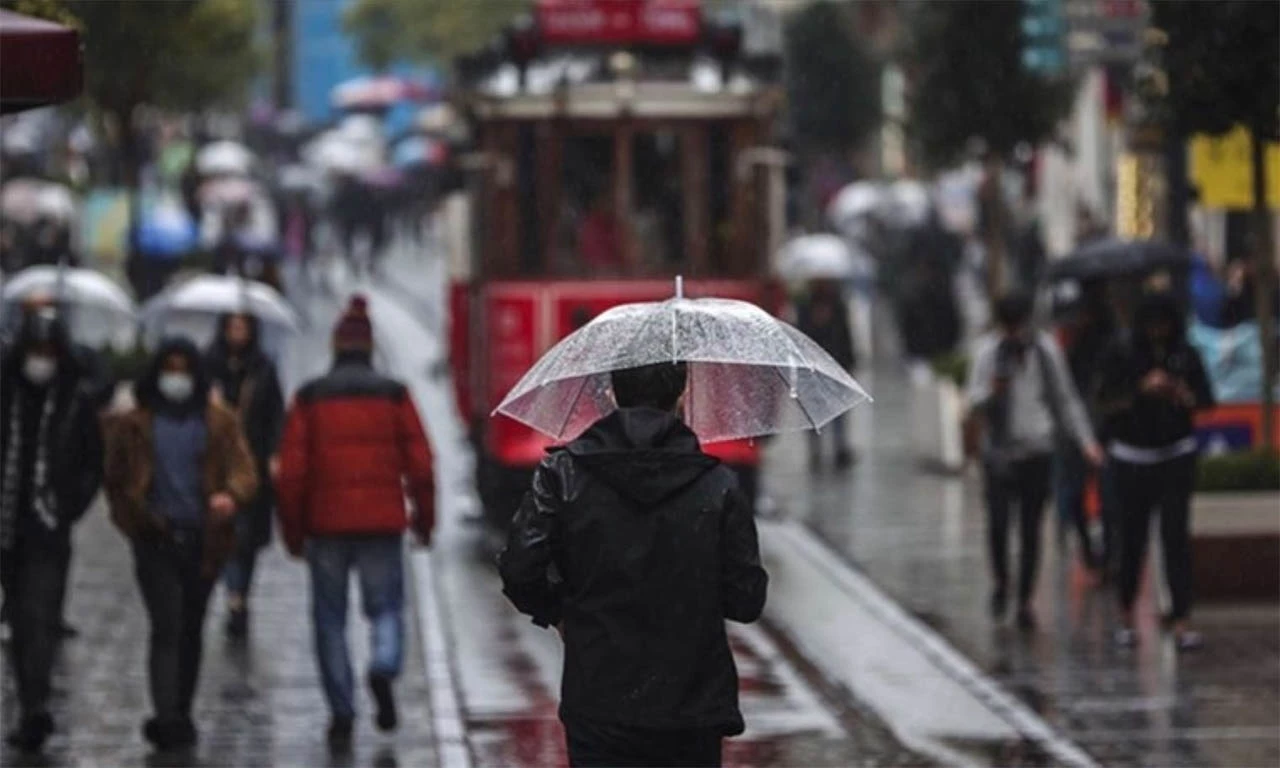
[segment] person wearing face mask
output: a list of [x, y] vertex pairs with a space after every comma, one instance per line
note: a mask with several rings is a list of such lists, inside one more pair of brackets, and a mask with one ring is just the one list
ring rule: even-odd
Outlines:
[[1195, 483], [1198, 446], [1194, 433], [1194, 412], [1213, 407], [1215, 398], [1200, 356], [1186, 340], [1185, 321], [1179, 304], [1171, 295], [1158, 293], [1145, 297], [1135, 313], [1131, 331], [1111, 346], [1101, 362], [1098, 401], [1110, 438], [1108, 450], [1114, 465], [1115, 481], [1122, 514], [1119, 594], [1123, 617], [1114, 637], [1118, 645], [1126, 647], [1136, 644], [1134, 609], [1143, 573], [1152, 515], [1159, 510], [1164, 569], [1172, 603], [1170, 613], [1163, 618], [1165, 627], [1172, 630], [1179, 650], [1199, 648], [1203, 639], [1189, 627], [1192, 594], [1190, 534], [1190, 499]]
[[1053, 337], [1031, 326], [1033, 303], [1028, 295], [1014, 294], [999, 298], [994, 309], [997, 329], [977, 341], [967, 389], [971, 413], [983, 424], [982, 458], [988, 517], [988, 547], [994, 583], [990, 609], [994, 619], [1002, 620], [1008, 606], [1008, 539], [1012, 510], [1017, 509], [1021, 545], [1017, 605], [1017, 625], [1026, 631], [1035, 628], [1035, 618], [1031, 605], [1035, 590], [1043, 514], [1050, 488], [1051, 458], [1058, 440], [1075, 440], [1088, 463], [1100, 467], [1104, 457], [1065, 360]]
[[163, 342], [146, 372], [135, 385], [137, 408], [112, 418], [108, 431], [104, 481], [112, 520], [132, 544], [137, 578], [151, 625], [149, 653], [149, 684], [155, 715], [144, 724], [143, 736], [161, 751], [194, 747], [197, 737], [191, 714], [200, 668], [204, 620], [209, 597], [223, 564], [235, 548], [235, 515], [254, 500], [259, 482], [255, 462], [235, 414], [210, 399], [206, 369], [195, 345], [186, 339], [170, 339]]
[[[237, 414], [254, 457], [259, 478], [269, 477], [269, 463], [276, 450], [283, 428], [284, 402], [274, 365], [261, 349], [259, 342], [259, 324], [256, 317], [248, 314], [232, 314], [222, 317], [219, 334], [206, 357], [213, 386], [225, 404]], [[258, 554], [270, 541], [274, 495], [271, 483], [263, 482], [252, 502], [241, 509], [237, 517], [237, 546], [223, 573], [228, 611], [226, 633], [234, 642], [247, 638], [249, 611], [248, 600]]]
[[47, 706], [50, 689], [50, 676], [61, 628], [61, 606], [70, 563], [72, 526], [85, 514], [102, 481], [102, 439], [95, 408], [73, 356], [66, 330], [52, 308], [25, 314], [16, 339], [0, 366], [0, 571], [11, 627], [12, 660], [21, 714], [17, 728], [8, 735], [9, 744], [24, 751], [38, 752], [54, 728]]

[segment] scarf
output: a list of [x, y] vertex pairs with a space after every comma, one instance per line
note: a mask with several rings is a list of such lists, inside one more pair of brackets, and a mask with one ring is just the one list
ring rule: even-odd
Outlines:
[[[9, 550], [13, 548], [18, 512], [18, 501], [23, 443], [22, 414], [24, 398], [17, 393], [12, 399], [9, 417], [10, 434], [3, 471], [3, 490], [0, 494], [0, 549]], [[50, 531], [57, 530], [58, 522], [56, 495], [49, 484], [49, 435], [57, 400], [54, 388], [49, 386], [43, 398], [40, 412], [35, 459], [30, 488], [31, 508], [37, 521]]]

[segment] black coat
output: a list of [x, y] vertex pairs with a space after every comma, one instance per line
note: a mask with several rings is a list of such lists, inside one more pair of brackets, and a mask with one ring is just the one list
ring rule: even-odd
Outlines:
[[[1096, 399], [1103, 416], [1103, 432], [1106, 437], [1140, 448], [1157, 448], [1174, 444], [1194, 434], [1194, 414], [1196, 410], [1211, 408], [1215, 405], [1214, 393], [1199, 354], [1186, 340], [1181, 314], [1172, 303], [1161, 297], [1151, 297], [1139, 308], [1132, 332], [1119, 335], [1105, 352], [1099, 368], [1096, 386]], [[1189, 406], [1140, 392], [1140, 382], [1153, 369], [1161, 369], [1186, 384], [1194, 398], [1194, 404]], [[1173, 324], [1173, 341], [1162, 349], [1157, 349], [1146, 341], [1145, 328], [1156, 314], [1163, 314]]]
[[758, 619], [765, 601], [767, 576], [760, 563], [756, 526], [732, 472], [702, 452], [694, 434], [674, 416], [653, 409], [622, 409], [602, 419], [568, 447], [553, 451], [536, 470], [532, 489], [513, 519], [507, 546], [499, 559], [505, 594], [539, 625], [561, 625], [566, 645], [561, 710], [561, 719], [660, 729], [717, 728], [727, 735], [741, 734], [744, 726], [738, 703], [738, 682], [723, 620], [750, 622]]
[[835, 296], [819, 296], [797, 305], [797, 328], [817, 342], [843, 369], [852, 371], [856, 364], [856, 356], [847, 307], [843, 300]]
[[[227, 408], [238, 414], [260, 478], [270, 478], [269, 463], [280, 442], [285, 416], [285, 404], [275, 368], [270, 359], [256, 350], [248, 356], [238, 374], [232, 371], [224, 343], [219, 340], [211, 349], [206, 361], [211, 383], [219, 386], [224, 394], [228, 392], [231, 376], [240, 377], [238, 398], [233, 402], [228, 399]], [[254, 501], [243, 509], [244, 523], [241, 530], [249, 535], [249, 543], [261, 547], [270, 542], [275, 499], [272, 482], [261, 482]]]

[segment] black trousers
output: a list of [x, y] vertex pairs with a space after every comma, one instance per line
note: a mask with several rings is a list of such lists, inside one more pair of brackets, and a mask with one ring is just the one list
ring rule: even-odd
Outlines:
[[135, 546], [136, 574], [151, 625], [149, 653], [149, 686], [157, 720], [168, 721], [189, 719], [197, 686], [202, 656], [204, 621], [214, 581], [201, 573], [202, 553], [202, 538], [198, 531], [176, 531]]
[[1044, 508], [1049, 494], [1051, 474], [1051, 458], [1048, 454], [1012, 462], [1003, 466], [996, 466], [989, 462], [985, 467], [985, 492], [988, 516], [988, 537], [989, 557], [996, 589], [1004, 594], [1008, 590], [1008, 546], [1009, 530], [1016, 505], [1020, 537], [1020, 563], [1018, 589], [1019, 605], [1028, 603], [1034, 593], [1039, 563], [1042, 524]]
[[1142, 465], [1115, 461], [1115, 478], [1122, 511], [1122, 526], [1120, 572], [1120, 598], [1122, 607], [1127, 613], [1134, 606], [1143, 575], [1153, 513], [1158, 507], [1166, 579], [1172, 601], [1171, 618], [1176, 621], [1187, 618], [1190, 614], [1192, 597], [1192, 570], [1190, 536], [1190, 499], [1195, 483], [1197, 459], [1195, 454], [1152, 465]]
[[722, 761], [722, 735], [719, 729], [662, 730], [585, 722], [566, 723], [565, 727], [570, 767], [575, 768], [657, 768], [661, 766], [688, 768], [719, 768]]
[[46, 713], [50, 691], [52, 671], [60, 638], [62, 600], [68, 575], [71, 554], [69, 542], [58, 540], [38, 541], [19, 541], [13, 551], [4, 554], [14, 562], [6, 564], [11, 575], [6, 584], [6, 600], [8, 604], [11, 633], [10, 655], [20, 706], [24, 715], [36, 715]]

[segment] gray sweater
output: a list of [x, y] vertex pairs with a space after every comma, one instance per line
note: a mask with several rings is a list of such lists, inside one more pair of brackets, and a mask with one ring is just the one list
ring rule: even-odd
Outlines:
[[[1037, 331], [1034, 342], [1045, 352], [1056, 385], [1047, 390], [1036, 350], [1029, 349], [1023, 357], [1011, 380], [1008, 434], [1009, 439], [1002, 452], [1007, 459], [1020, 459], [1054, 452], [1056, 429], [1047, 398], [1056, 392], [1059, 400], [1058, 410], [1064, 421], [1062, 428], [1083, 447], [1097, 443], [1086, 410], [1074, 384], [1064, 357], [1052, 335]], [[985, 408], [993, 398], [998, 352], [1003, 335], [990, 332], [975, 343], [967, 390], [970, 408]]]

